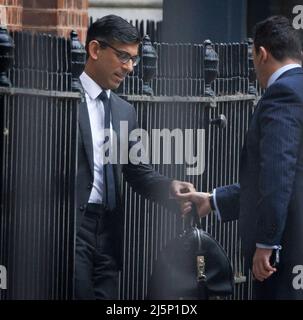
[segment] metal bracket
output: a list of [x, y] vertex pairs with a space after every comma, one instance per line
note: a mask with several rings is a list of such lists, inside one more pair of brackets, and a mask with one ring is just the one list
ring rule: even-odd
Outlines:
[[200, 281], [204, 281], [206, 280], [205, 269], [205, 260], [204, 256], [197, 256], [197, 280]]

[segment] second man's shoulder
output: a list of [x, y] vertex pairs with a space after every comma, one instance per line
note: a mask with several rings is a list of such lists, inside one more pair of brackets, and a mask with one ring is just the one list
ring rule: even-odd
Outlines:
[[278, 80], [267, 89], [262, 98], [262, 104], [266, 104], [269, 102], [273, 102], [282, 104], [286, 105], [295, 104], [303, 104], [303, 74], [299, 77], [286, 77]]

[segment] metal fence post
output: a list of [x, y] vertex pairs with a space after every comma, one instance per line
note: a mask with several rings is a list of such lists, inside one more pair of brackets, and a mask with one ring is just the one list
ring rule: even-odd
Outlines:
[[249, 81], [249, 91], [248, 89], [249, 94], [253, 94], [256, 95], [257, 93], [256, 86], [255, 88], [256, 74], [254, 68], [253, 60], [253, 56], [252, 52], [253, 48], [253, 40], [250, 38], [247, 39], [248, 49], [248, 63]]
[[11, 65], [12, 65], [13, 59], [13, 51], [14, 45], [13, 40], [10, 35], [9, 35], [6, 27], [2, 26], [0, 26], [0, 86], [5, 87], [10, 87], [11, 83], [7, 76], [7, 72]]
[[71, 60], [72, 82], [72, 91], [77, 92], [81, 92], [83, 91], [79, 78], [84, 68], [86, 57], [86, 52], [83, 47], [79, 40], [77, 33], [73, 30], [70, 34], [71, 42]]
[[142, 42], [142, 71], [143, 69], [142, 75], [144, 84], [143, 87], [143, 94], [149, 95], [153, 95], [153, 91], [151, 87], [149, 86], [148, 82], [153, 79], [154, 75], [155, 77], [157, 62], [157, 58], [158, 60], [157, 54], [152, 44], [148, 35], [145, 35]]
[[218, 74], [218, 66], [219, 62], [218, 55], [215, 51], [212, 46], [212, 42], [210, 40], [206, 40], [204, 41], [205, 51], [204, 62], [205, 82], [205, 95], [208, 96], [214, 96], [215, 94], [212, 88], [211, 89], [211, 84], [216, 78]]

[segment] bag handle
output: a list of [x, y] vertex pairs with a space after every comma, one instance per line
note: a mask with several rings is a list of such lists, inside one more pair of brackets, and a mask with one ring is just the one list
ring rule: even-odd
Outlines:
[[191, 227], [197, 227], [198, 229], [202, 229], [201, 220], [201, 219], [198, 214], [196, 208], [194, 204], [193, 205], [191, 212], [184, 217], [184, 228], [185, 230], [190, 228]]

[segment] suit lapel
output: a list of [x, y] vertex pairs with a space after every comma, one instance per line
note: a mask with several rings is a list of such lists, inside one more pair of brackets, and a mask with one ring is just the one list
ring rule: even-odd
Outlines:
[[94, 174], [93, 152], [93, 146], [91, 130], [89, 116], [86, 103], [85, 102], [81, 102], [79, 106], [79, 122], [80, 132], [84, 146], [92, 175]]

